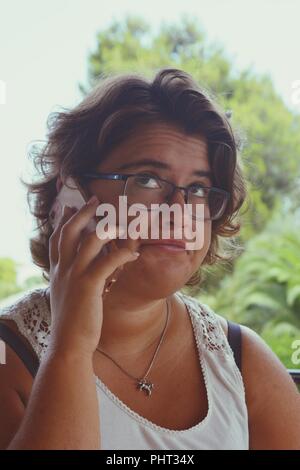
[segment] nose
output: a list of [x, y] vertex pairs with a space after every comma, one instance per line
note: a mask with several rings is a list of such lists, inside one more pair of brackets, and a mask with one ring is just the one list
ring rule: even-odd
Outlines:
[[[174, 188], [173, 192], [168, 199], [168, 203], [171, 207], [173, 204], [177, 204], [181, 206], [181, 215], [184, 215], [185, 194], [184, 190], [181, 188], [176, 187], [178, 188]], [[170, 224], [173, 229], [175, 229], [175, 216], [172, 211], [170, 217]], [[180, 225], [183, 226], [183, 220], [182, 218]], [[176, 222], [176, 226], [177, 224], [179, 222]]]
[[176, 189], [175, 187], [172, 193], [168, 199], [168, 203], [171, 205], [175, 203], [177, 203], [183, 205], [185, 204], [185, 198], [186, 198], [184, 189], [177, 187]]

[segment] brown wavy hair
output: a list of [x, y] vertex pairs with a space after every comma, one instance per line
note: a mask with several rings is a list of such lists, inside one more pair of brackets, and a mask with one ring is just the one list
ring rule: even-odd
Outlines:
[[[230, 199], [222, 217], [212, 222], [211, 244], [203, 263], [210, 265], [219, 260], [230, 259], [225, 250], [221, 250], [221, 238], [231, 237], [239, 232], [241, 226], [236, 217], [246, 197], [246, 185], [238, 159], [238, 153], [242, 142], [237, 133], [234, 133], [226, 115], [208, 91], [201, 89], [189, 74], [181, 70], [172, 68], [164, 68], [157, 71], [152, 81], [139, 74], [121, 74], [107, 77], [101, 80], [89, 94], [74, 108], [51, 113], [47, 121], [47, 141], [41, 148], [35, 144], [29, 153], [40, 178], [32, 183], [26, 183], [29, 208], [36, 221], [36, 235], [30, 241], [30, 249], [34, 263], [43, 269], [43, 277], [49, 281], [49, 239], [52, 229], [49, 219], [49, 211], [57, 194], [56, 181], [59, 175], [64, 183], [67, 176], [74, 176], [95, 168], [109, 153], [115, 147], [122, 143], [141, 124], [149, 124], [161, 121], [175, 126], [189, 135], [205, 137], [207, 143], [209, 163], [213, 176], [212, 181], [213, 185], [230, 192]], [[193, 286], [200, 282], [201, 277], [199, 269], [185, 285]]]

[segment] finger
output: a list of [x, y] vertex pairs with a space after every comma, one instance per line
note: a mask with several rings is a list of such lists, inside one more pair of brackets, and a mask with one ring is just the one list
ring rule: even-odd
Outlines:
[[66, 267], [71, 265], [77, 253], [79, 244], [83, 231], [86, 227], [92, 218], [95, 215], [97, 206], [99, 205], [99, 201], [96, 196], [94, 196], [73, 215], [63, 227], [61, 231], [58, 248], [59, 254], [59, 262], [62, 266]]
[[[110, 251], [117, 251], [121, 248], [127, 248], [131, 251], [134, 252], [138, 251], [138, 241], [130, 238], [121, 239], [117, 238], [116, 240], [112, 240], [112, 241], [108, 246], [110, 249]], [[111, 286], [112, 288], [113, 283], [115, 283], [120, 275], [124, 267], [124, 264], [123, 264], [117, 268], [106, 280], [105, 288], [107, 288], [108, 287], [110, 292]], [[124, 229], [126, 231], [125, 226]]]
[[116, 244], [117, 248], [128, 248], [132, 251], [138, 251], [140, 244], [140, 239], [132, 239], [128, 234], [125, 238], [119, 239], [117, 240]]
[[75, 259], [73, 263], [73, 267], [77, 272], [81, 272], [86, 269], [87, 269], [90, 264], [97, 256], [102, 257], [106, 256], [110, 251], [109, 249], [105, 250], [106, 246], [108, 248], [112, 242], [112, 236], [119, 236], [124, 230], [117, 227], [112, 227], [107, 233], [106, 238], [99, 238], [95, 232], [90, 233], [82, 240]]
[[[116, 282], [123, 269], [124, 265], [121, 265], [113, 271], [113, 273], [106, 279], [106, 283], [105, 287], [109, 287], [114, 283]], [[115, 252], [119, 250], [115, 241], [116, 240], [112, 240], [108, 245], [105, 245], [109, 248], [109, 252]]]
[[88, 271], [88, 276], [96, 283], [100, 282], [101, 283], [105, 281], [114, 271], [126, 263], [132, 261], [136, 261], [139, 256], [139, 252], [133, 252], [127, 248], [121, 248], [116, 251], [110, 253], [104, 257], [97, 257], [91, 264]]
[[61, 230], [63, 226], [74, 213], [74, 209], [73, 209], [68, 206], [63, 206], [62, 216], [57, 226], [53, 231], [49, 239], [49, 256], [50, 264], [57, 264], [58, 260], [58, 247], [60, 236]]

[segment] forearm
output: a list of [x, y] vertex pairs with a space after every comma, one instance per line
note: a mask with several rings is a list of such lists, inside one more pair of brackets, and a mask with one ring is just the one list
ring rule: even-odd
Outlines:
[[8, 447], [9, 450], [24, 449], [100, 449], [100, 429], [97, 394], [93, 371], [92, 359], [70, 354], [50, 354], [42, 362], [34, 382], [30, 397], [21, 426]]

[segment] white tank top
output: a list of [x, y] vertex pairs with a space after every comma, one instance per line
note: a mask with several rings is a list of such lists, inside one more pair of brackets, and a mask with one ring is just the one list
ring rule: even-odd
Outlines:
[[[177, 292], [176, 294], [185, 302], [192, 325], [199, 355], [199, 359], [205, 382], [208, 401], [208, 412], [205, 418], [196, 425], [184, 430], [172, 430], [157, 425], [138, 414], [131, 409], [110, 391], [108, 387], [95, 375], [95, 383], [97, 391], [100, 419], [101, 449], [105, 450], [148, 449], [152, 450], [169, 449], [175, 450], [236, 449], [244, 450], [249, 449], [248, 418], [243, 380], [239, 370], [235, 362], [233, 354], [218, 318], [208, 306], [189, 296]], [[29, 291], [13, 304], [3, 308], [0, 312], [0, 318], [11, 319], [15, 321], [21, 334], [29, 341], [41, 361], [49, 343], [49, 336], [51, 329], [51, 316], [43, 287]]]

